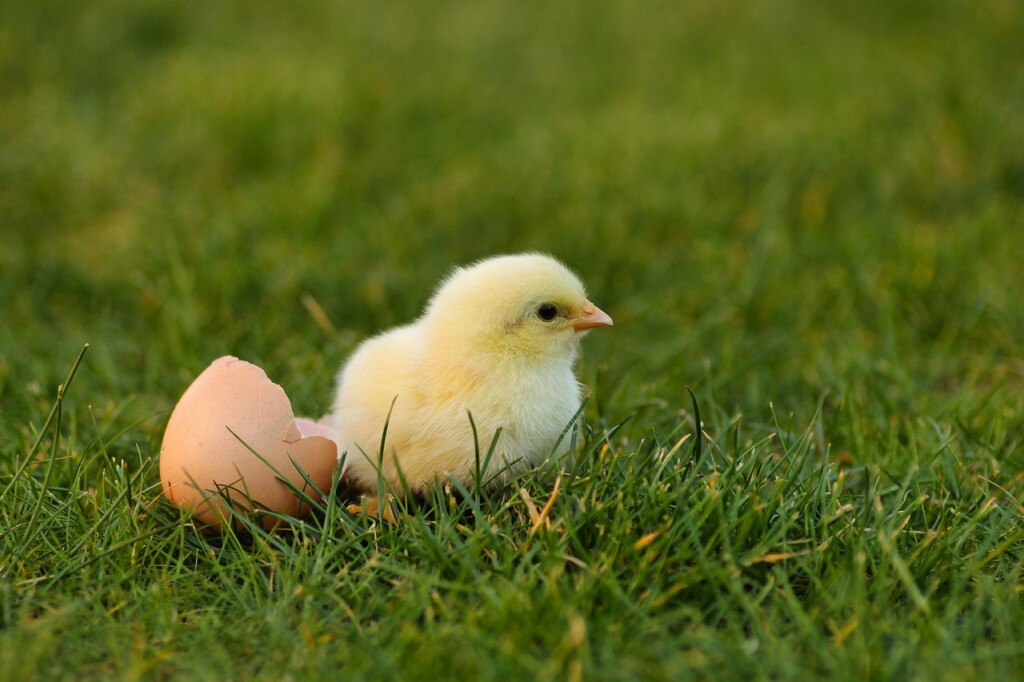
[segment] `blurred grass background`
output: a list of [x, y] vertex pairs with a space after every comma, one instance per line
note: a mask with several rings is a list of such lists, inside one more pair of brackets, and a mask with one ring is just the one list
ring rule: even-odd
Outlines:
[[[620, 324], [614, 335], [593, 339], [592, 361], [607, 364], [623, 404], [639, 397], [679, 402], [682, 384], [706, 381], [726, 404], [759, 411], [772, 399], [796, 410], [824, 388], [837, 390], [880, 368], [912, 374], [911, 396], [1020, 359], [1024, 174], [1020, 10], [1014, 3], [720, 3], [395, 5], [235, 3], [146, 3], [12, 3], [3, 10], [0, 49], [4, 141], [0, 177], [5, 305], [3, 400], [16, 402], [26, 382], [51, 387], [83, 341], [94, 342], [92, 378], [168, 407], [178, 388], [216, 355], [233, 352], [269, 365], [308, 410], [324, 410], [334, 368], [359, 337], [416, 315], [433, 285], [450, 265], [501, 252], [540, 248], [570, 262]], [[317, 326], [301, 302], [308, 294], [324, 309], [338, 335]]]
[[17, 0], [0, 9], [0, 468], [27, 450], [79, 348], [91, 342], [67, 418], [94, 434], [112, 456], [156, 455], [169, 408], [192, 378], [217, 356], [231, 353], [260, 364], [287, 389], [299, 414], [329, 410], [333, 374], [360, 338], [418, 315], [432, 287], [451, 265], [502, 252], [536, 249], [553, 253], [577, 270], [617, 327], [589, 337], [580, 375], [594, 390], [590, 419], [611, 425], [637, 414], [622, 433], [633, 438], [676, 428], [693, 386], [712, 430], [738, 415], [770, 432], [771, 404], [798, 429], [814, 421], [848, 464], [906, 465], [896, 451], [925, 420], [955, 429], [998, 467], [1020, 470], [1024, 379], [1024, 114], [1024, 10], [1013, 0], [861, 2], [322, 3]]

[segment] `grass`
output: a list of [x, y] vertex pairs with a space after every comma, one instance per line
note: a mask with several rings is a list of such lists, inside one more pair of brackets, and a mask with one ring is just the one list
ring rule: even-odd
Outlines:
[[[98, 2], [67, 6], [43, 0], [0, 7], [0, 677], [12, 679], [314, 679], [928, 679], [1016, 678], [1024, 666], [1024, 308], [1024, 118], [1022, 11], [1015, 2], [659, 3], [393, 4]], [[214, 358], [231, 352], [258, 363], [286, 388], [299, 414], [325, 413], [336, 369], [362, 337], [413, 317], [450, 264], [525, 248], [553, 252], [575, 267], [617, 327], [588, 337], [579, 376], [589, 387], [588, 434], [567, 471], [539, 471], [485, 496], [438, 491], [399, 525], [347, 514], [334, 498], [290, 532], [204, 536], [160, 498], [156, 457], [169, 410], [190, 380]]]

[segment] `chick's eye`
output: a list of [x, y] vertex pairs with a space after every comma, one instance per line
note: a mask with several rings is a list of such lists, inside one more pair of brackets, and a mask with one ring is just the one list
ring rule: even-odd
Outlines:
[[538, 306], [537, 313], [538, 317], [545, 321], [551, 321], [557, 316], [558, 310], [556, 306], [552, 304], [546, 303]]

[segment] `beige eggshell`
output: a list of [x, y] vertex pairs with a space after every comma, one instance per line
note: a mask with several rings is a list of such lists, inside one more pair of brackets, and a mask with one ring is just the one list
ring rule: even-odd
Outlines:
[[[278, 474], [312, 497], [318, 495], [304, 479], [292, 460], [299, 466], [321, 491], [328, 492], [337, 462], [337, 446], [333, 431], [326, 423], [294, 418], [290, 402], [283, 389], [271, 382], [262, 368], [230, 356], [217, 359], [189, 386], [173, 410], [167, 426], [160, 454], [160, 475], [165, 496], [176, 506], [191, 513], [200, 521], [219, 528], [229, 516], [225, 494], [237, 507], [262, 508], [294, 516], [305, 514], [310, 509], [278, 478]], [[263, 526], [272, 527], [277, 519], [264, 516]]]

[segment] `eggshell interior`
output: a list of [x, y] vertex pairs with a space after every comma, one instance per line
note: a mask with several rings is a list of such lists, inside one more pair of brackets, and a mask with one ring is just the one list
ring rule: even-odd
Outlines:
[[[325, 421], [295, 418], [288, 398], [283, 389], [272, 382], [261, 368], [230, 355], [217, 359], [189, 386], [175, 407], [169, 420], [160, 453], [160, 473], [164, 493], [168, 500], [203, 523], [220, 528], [230, 517], [228, 502], [237, 509], [263, 509], [295, 516], [306, 514], [310, 508], [278, 478], [285, 478], [312, 498], [319, 495], [300, 474], [299, 466], [320, 491], [328, 492], [337, 462], [337, 440], [332, 428]], [[264, 527], [273, 527], [278, 519], [261, 514]]]

